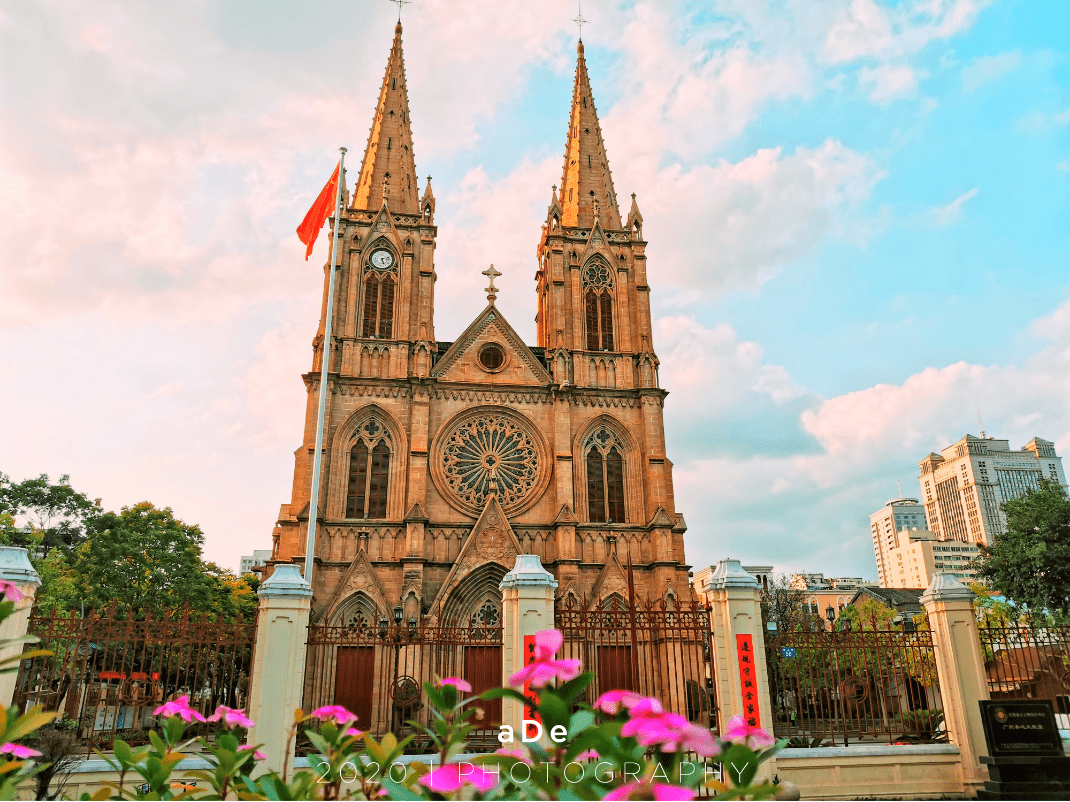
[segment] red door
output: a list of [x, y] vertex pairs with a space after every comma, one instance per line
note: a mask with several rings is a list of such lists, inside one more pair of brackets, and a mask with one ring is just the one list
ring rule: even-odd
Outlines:
[[371, 728], [373, 721], [375, 651], [374, 647], [340, 647], [338, 651], [335, 692], [335, 704], [340, 705], [358, 716], [357, 727], [361, 729]]
[[601, 694], [611, 690], [634, 690], [630, 657], [630, 646], [599, 646], [597, 650], [598, 662], [598, 689]]
[[[498, 645], [489, 646], [467, 646], [464, 650], [464, 679], [472, 685], [472, 695], [477, 695], [486, 690], [502, 686], [502, 647]], [[501, 699], [481, 703], [485, 717], [476, 725], [481, 729], [497, 728], [502, 722]]]

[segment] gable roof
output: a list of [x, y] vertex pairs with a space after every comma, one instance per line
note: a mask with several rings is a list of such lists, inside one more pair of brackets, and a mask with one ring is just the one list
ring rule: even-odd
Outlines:
[[472, 380], [465, 374], [464, 365], [476, 365], [476, 353], [481, 345], [492, 340], [503, 346], [507, 353], [507, 361], [500, 373], [493, 374], [501, 383], [546, 385], [552, 383], [552, 378], [494, 304], [490, 303], [449, 348], [431, 371], [431, 376], [439, 379], [459, 381]]
[[864, 587], [857, 590], [849, 603], [854, 604], [863, 596], [868, 596], [896, 610], [909, 609], [922, 609], [920, 599], [927, 589], [904, 589], [896, 588]]

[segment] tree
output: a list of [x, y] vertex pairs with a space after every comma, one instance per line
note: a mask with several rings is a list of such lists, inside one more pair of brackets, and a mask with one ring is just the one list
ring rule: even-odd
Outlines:
[[115, 602], [120, 612], [149, 613], [155, 616], [179, 608], [188, 603], [194, 612], [212, 613], [224, 617], [235, 609], [228, 590], [222, 583], [219, 569], [209, 570], [201, 558], [204, 538], [200, 528], [177, 519], [170, 508], [159, 509], [149, 502], [143, 502], [131, 507], [124, 507], [120, 513], [104, 513], [96, 522], [85, 544], [79, 549], [74, 566], [88, 607], [103, 609]]
[[[68, 555], [84, 541], [88, 530], [100, 513], [100, 499], [91, 500], [84, 494], [74, 490], [69, 483], [69, 475], [62, 475], [56, 484], [51, 483], [47, 474], [15, 484], [7, 475], [0, 473], [0, 534], [6, 543], [26, 548], [41, 556], [56, 548], [60, 548]], [[34, 530], [41, 530], [43, 537], [36, 543], [31, 535]], [[26, 520], [26, 526], [18, 527], [15, 521], [20, 518]]]
[[779, 632], [791, 632], [798, 628], [803, 619], [806, 594], [804, 590], [791, 588], [791, 579], [786, 574], [780, 574], [770, 579], [767, 587], [763, 589], [761, 597], [761, 608], [763, 619], [768, 622], [776, 622]]
[[1016, 604], [1027, 607], [1031, 616], [1042, 616], [1046, 612], [1063, 617], [1070, 616], [1070, 501], [1058, 483], [1042, 479], [1040, 487], [1004, 504], [1007, 521], [1006, 532], [996, 536], [993, 546], [981, 544], [978, 577]]

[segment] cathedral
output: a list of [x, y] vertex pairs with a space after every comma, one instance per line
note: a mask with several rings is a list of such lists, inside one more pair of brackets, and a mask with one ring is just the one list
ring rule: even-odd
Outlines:
[[[580, 41], [560, 187], [554, 188], [536, 247], [537, 343], [526, 345], [497, 308], [492, 265], [487, 307], [452, 341], [440, 340], [435, 327], [435, 200], [429, 178], [421, 195], [416, 171], [399, 22], [395, 34], [360, 171], [338, 221], [336, 297], [332, 319], [326, 320], [328, 259], [321, 321], [313, 345], [312, 369], [303, 377], [308, 394], [302, 446], [297, 450], [291, 502], [282, 504], [274, 531], [272, 562], [303, 563], [310, 516], [317, 515], [312, 617], [316, 624], [359, 627], [401, 617], [411, 625], [498, 626], [502, 599], [499, 583], [519, 554], [536, 554], [558, 581], [558, 603], [593, 606], [633, 597], [674, 602], [691, 598], [684, 549], [685, 518], [675, 510], [671, 464], [664, 450], [663, 403], [653, 342], [643, 222], [634, 195], [624, 218], [614, 186]], [[331, 338], [319, 510], [309, 507], [324, 338]]]

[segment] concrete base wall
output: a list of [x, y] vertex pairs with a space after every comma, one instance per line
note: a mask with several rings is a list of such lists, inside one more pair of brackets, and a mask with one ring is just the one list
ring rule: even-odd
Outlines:
[[907, 746], [866, 746], [803, 748], [787, 748], [777, 755], [773, 771], [781, 780], [794, 782], [800, 788], [802, 799], [849, 800], [868, 798], [925, 799], [960, 796], [964, 798], [959, 749], [951, 744]]

